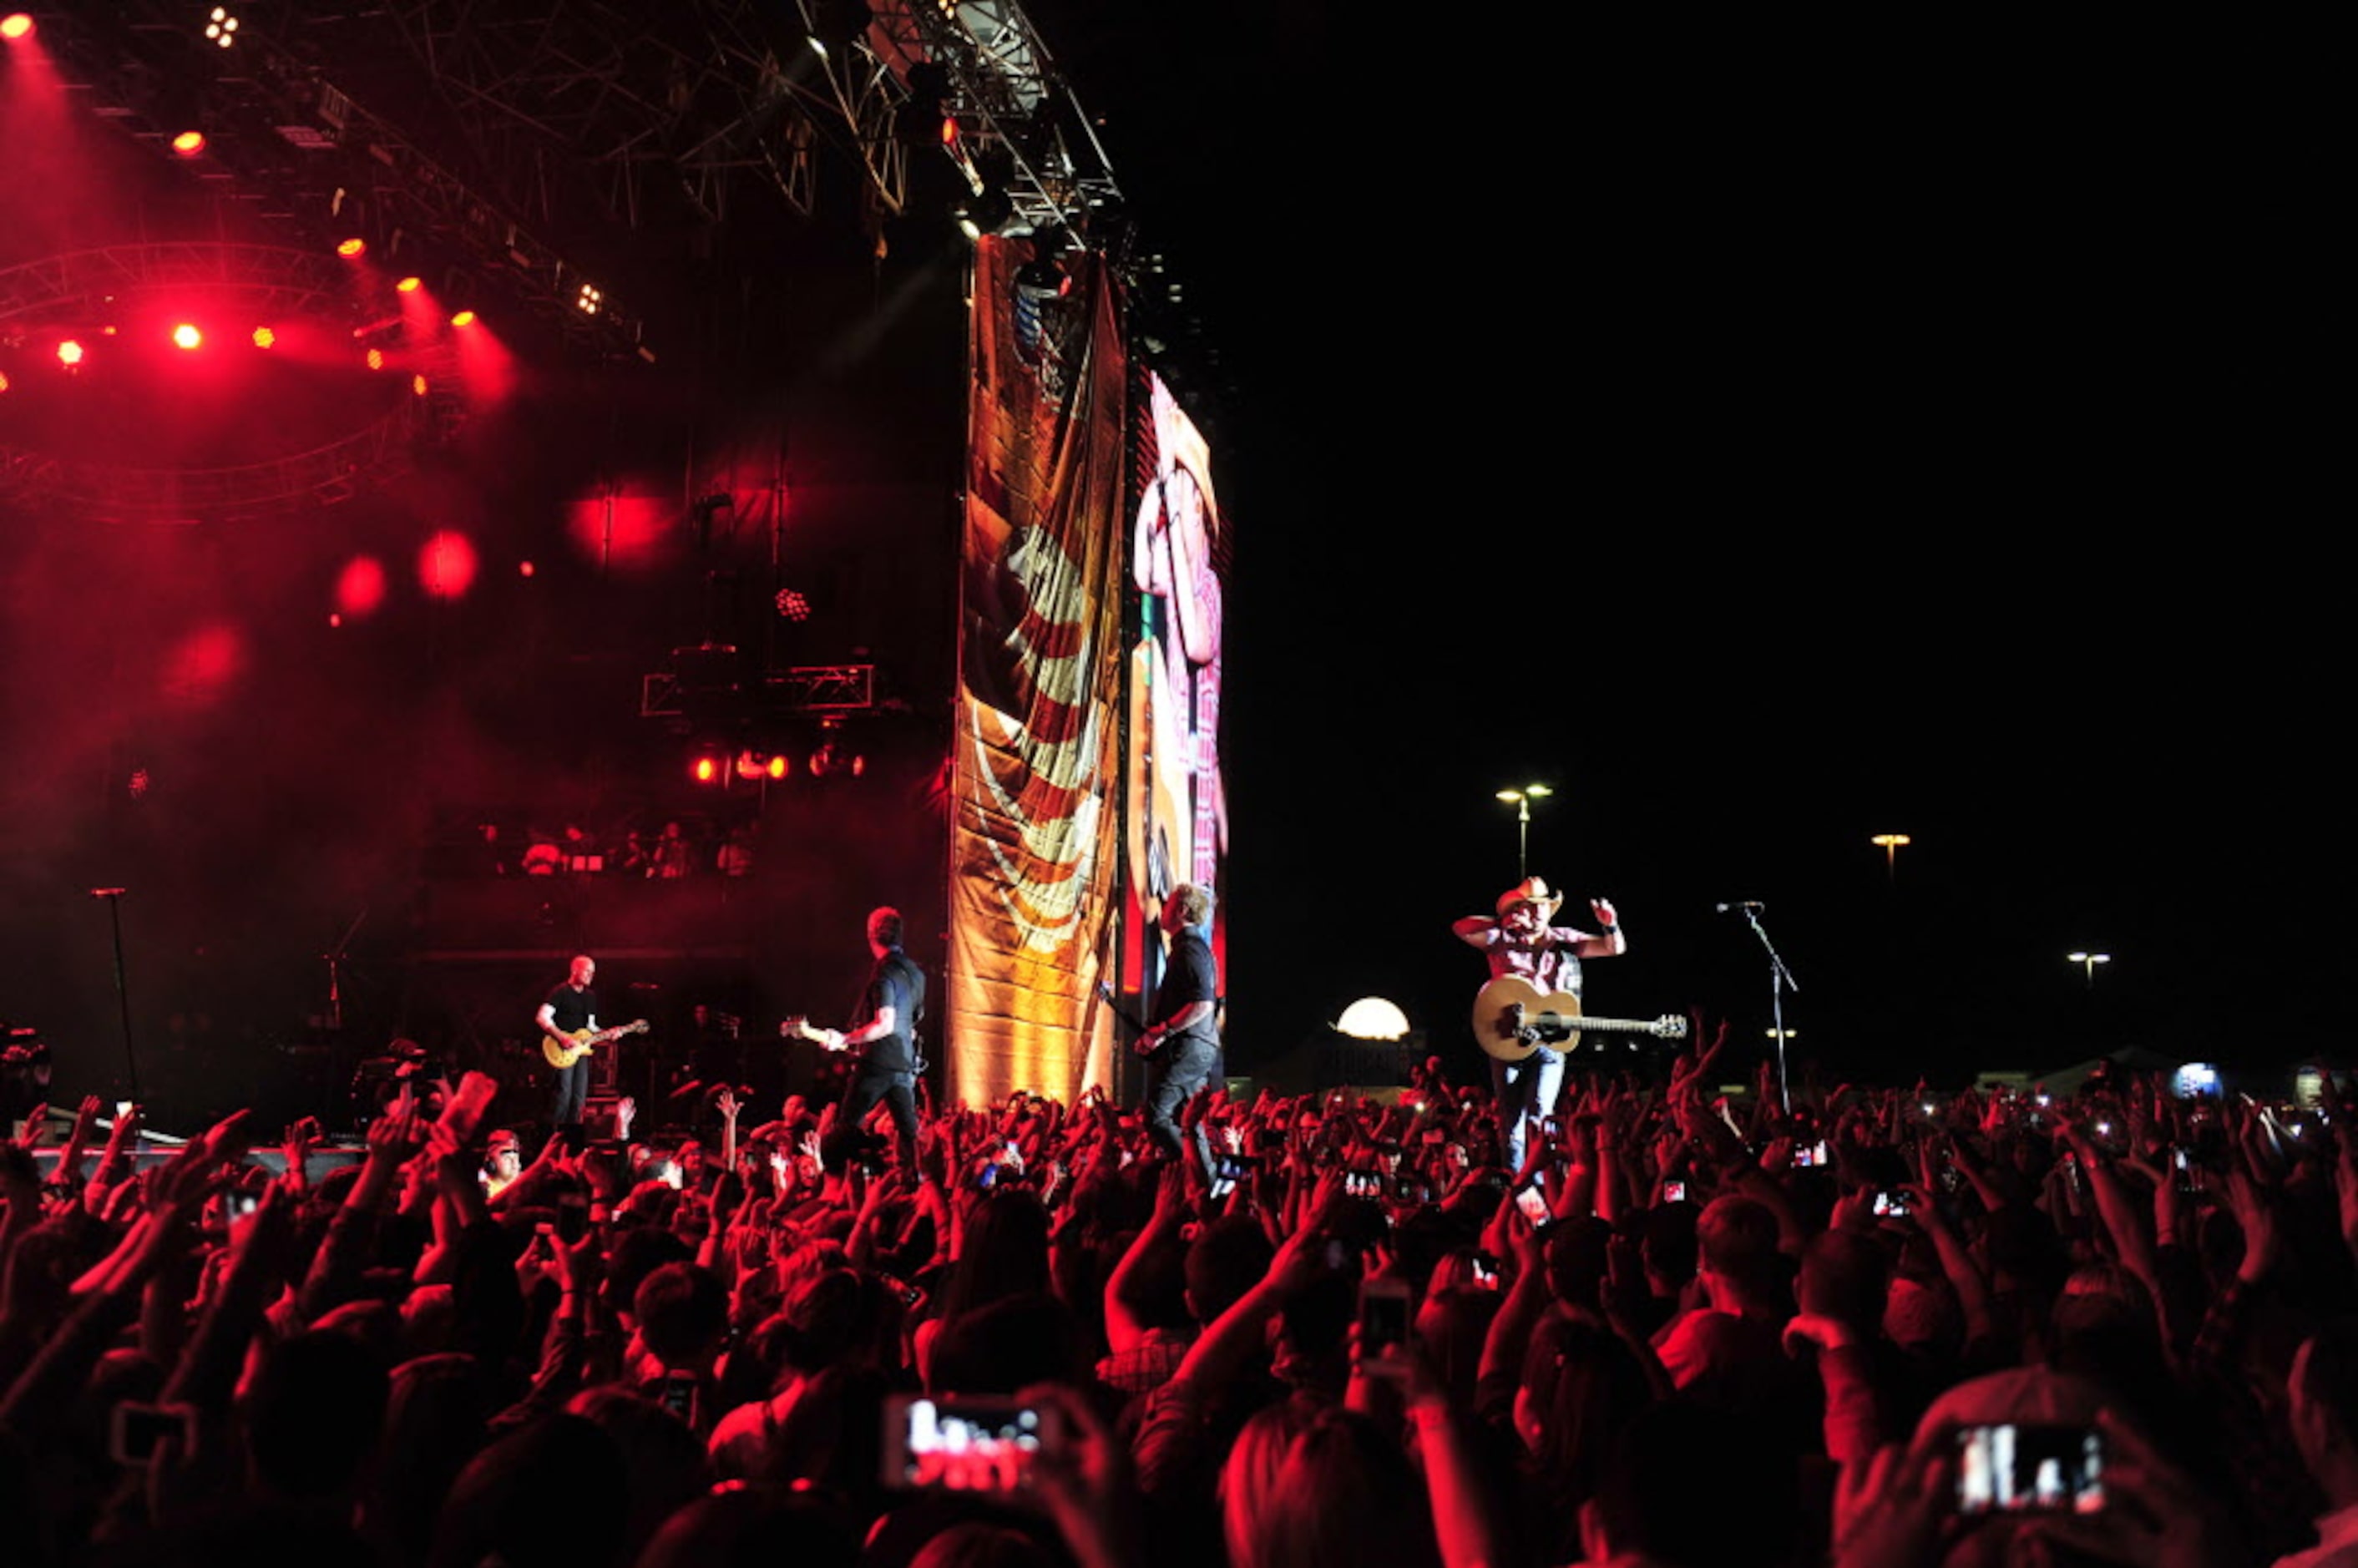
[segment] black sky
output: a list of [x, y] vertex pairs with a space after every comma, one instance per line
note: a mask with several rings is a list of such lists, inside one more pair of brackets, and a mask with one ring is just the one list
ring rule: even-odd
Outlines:
[[[1531, 870], [1620, 904], [1634, 952], [1591, 976], [1590, 1010], [1643, 1016], [1689, 1006], [1765, 1024], [1764, 962], [1715, 901], [1758, 897], [1805, 989], [1789, 1020], [1830, 1069], [1898, 1076], [2068, 1063], [2094, 1044], [2271, 1063], [2333, 1048], [2326, 1000], [2351, 937], [2331, 762], [2345, 667], [2330, 539], [2307, 477], [2320, 416], [2292, 368], [2306, 324], [2282, 162], [2234, 102], [2043, 39], [1531, 37], [1376, 30], [1359, 8], [1217, 6], [1157, 16], [1044, 3], [1035, 15], [1106, 132], [1117, 168], [1222, 348], [1221, 490], [1238, 536], [1228, 748], [1236, 803], [1232, 1025], [1247, 1060], [1376, 991], [1451, 1042], [1480, 966], [1444, 929], [1515, 881], [1513, 825], [1495, 789], [1540, 778], [1561, 791], [1533, 823]], [[1869, 835], [1910, 832], [1894, 888]], [[2066, 951], [2114, 952], [2092, 994]]]

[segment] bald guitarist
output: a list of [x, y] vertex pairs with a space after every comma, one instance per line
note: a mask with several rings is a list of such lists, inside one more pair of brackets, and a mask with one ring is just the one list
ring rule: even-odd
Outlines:
[[[573, 1047], [576, 1031], [597, 1031], [598, 1000], [591, 985], [597, 968], [594, 959], [585, 954], [572, 957], [567, 980], [551, 990], [536, 1013], [535, 1022], [542, 1033], [562, 1049]], [[556, 1067], [549, 1113], [552, 1137], [558, 1131], [579, 1133], [583, 1118], [591, 1073], [590, 1058], [585, 1054], [569, 1065]]]
[[[1611, 902], [1598, 898], [1591, 905], [1602, 932], [1592, 934], [1552, 924], [1564, 896], [1550, 891], [1543, 879], [1531, 877], [1498, 897], [1495, 917], [1468, 916], [1454, 923], [1453, 931], [1463, 941], [1485, 951], [1493, 980], [1510, 975], [1528, 980], [1541, 990], [1581, 994], [1583, 960], [1621, 955], [1628, 946]], [[1552, 1115], [1562, 1087], [1564, 1056], [1543, 1045], [1520, 1061], [1490, 1060], [1491, 1076], [1508, 1169], [1520, 1172], [1524, 1158], [1527, 1123]]]

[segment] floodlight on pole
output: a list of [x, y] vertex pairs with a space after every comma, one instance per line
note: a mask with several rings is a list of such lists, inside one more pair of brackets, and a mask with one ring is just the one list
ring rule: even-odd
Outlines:
[[2087, 988], [2093, 989], [2093, 980], [2096, 966], [2110, 963], [2112, 956], [2107, 953], [2088, 951], [2075, 951], [2067, 955], [2068, 960], [2082, 966]]
[[1531, 820], [1530, 806], [1531, 801], [1550, 797], [1553, 793], [1552, 788], [1544, 784], [1533, 783], [1518, 789], [1502, 789], [1496, 792], [1498, 801], [1517, 806], [1518, 844], [1518, 880], [1527, 877], [1528, 827]]
[[1896, 856], [1898, 848], [1909, 846], [1912, 841], [1910, 836], [1906, 834], [1886, 833], [1874, 836], [1871, 839], [1872, 844], [1886, 850], [1887, 879], [1896, 887]]

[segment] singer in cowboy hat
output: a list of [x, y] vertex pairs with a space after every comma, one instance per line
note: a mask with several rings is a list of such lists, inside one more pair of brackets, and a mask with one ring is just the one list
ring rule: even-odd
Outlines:
[[[1492, 979], [1514, 974], [1542, 990], [1582, 993], [1582, 960], [1626, 953], [1628, 941], [1609, 900], [1593, 899], [1591, 906], [1601, 931], [1593, 934], [1552, 924], [1564, 895], [1551, 891], [1543, 879], [1531, 876], [1498, 897], [1495, 917], [1471, 916], [1455, 921], [1453, 930], [1461, 940], [1486, 952]], [[1527, 1122], [1552, 1115], [1561, 1088], [1564, 1058], [1558, 1051], [1543, 1046], [1520, 1062], [1489, 1061], [1508, 1170], [1519, 1172], [1523, 1162]]]

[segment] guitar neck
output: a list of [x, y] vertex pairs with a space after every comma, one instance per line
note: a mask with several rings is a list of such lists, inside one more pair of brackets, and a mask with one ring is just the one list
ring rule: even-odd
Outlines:
[[1660, 1028], [1659, 1021], [1627, 1020], [1580, 1014], [1576, 1017], [1563, 1017], [1563, 1022], [1585, 1033], [1592, 1032], [1627, 1033], [1655, 1033]]

